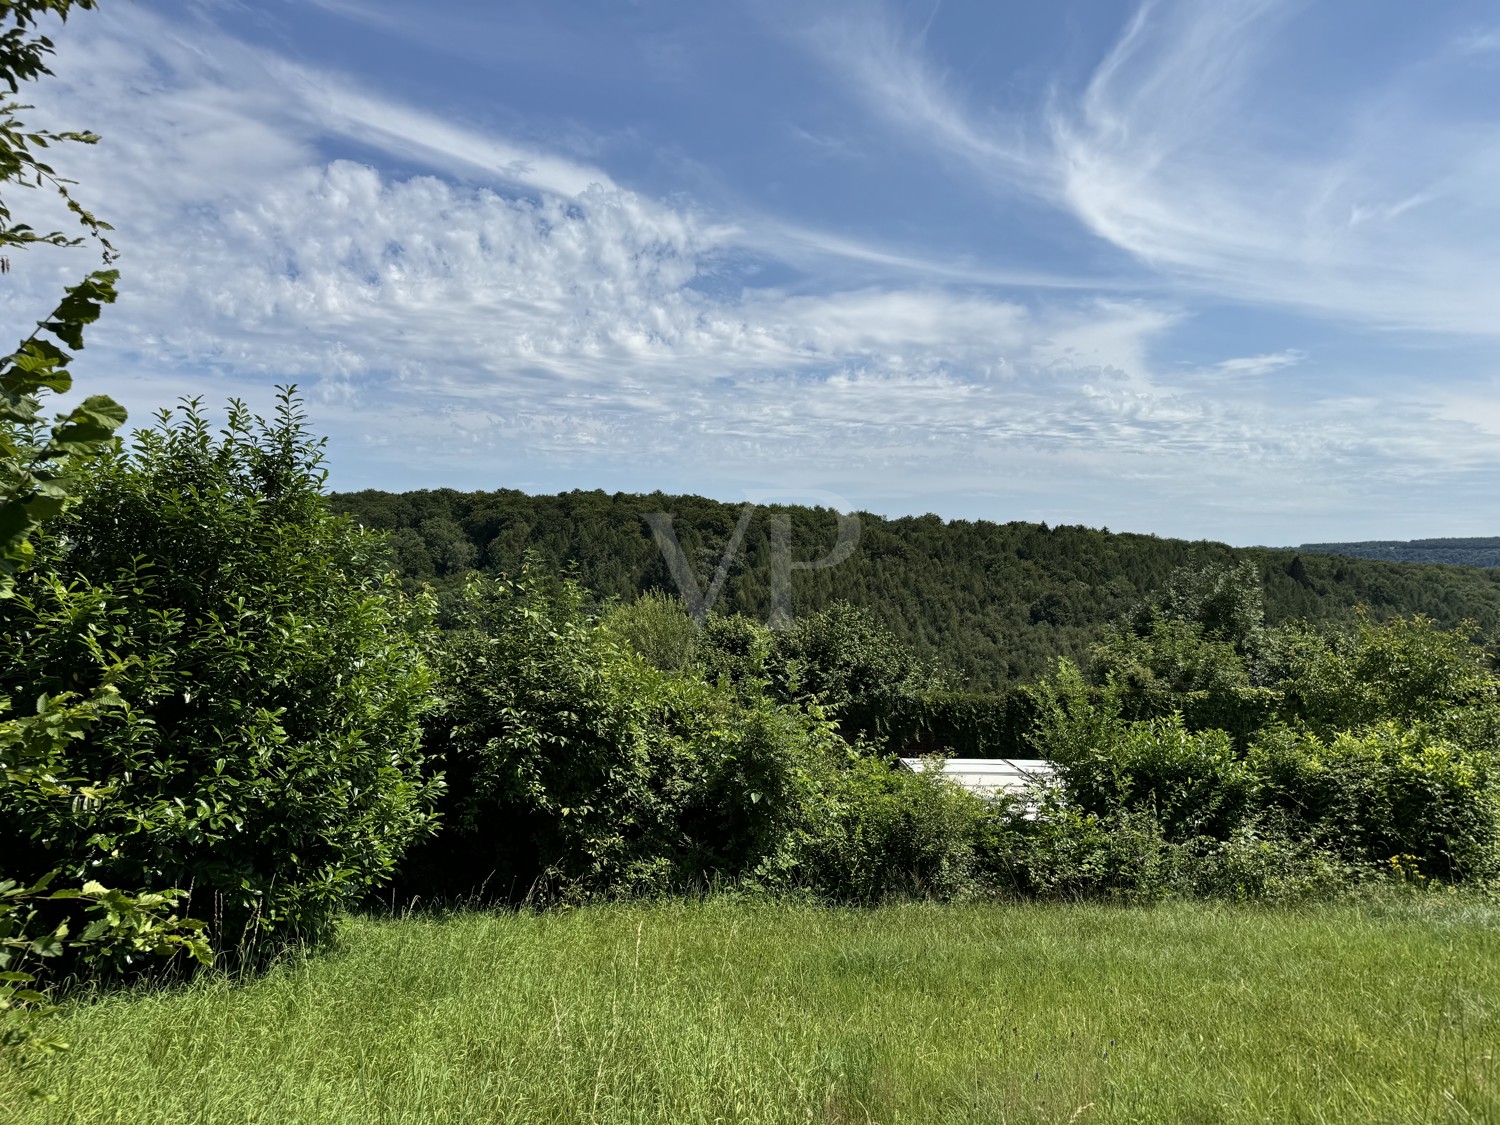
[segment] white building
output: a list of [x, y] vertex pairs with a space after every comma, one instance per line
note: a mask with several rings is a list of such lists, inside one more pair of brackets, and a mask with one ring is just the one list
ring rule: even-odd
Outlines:
[[[950, 758], [943, 761], [943, 774], [976, 795], [988, 797], [998, 793], [1024, 795], [1032, 783], [1050, 780], [1055, 772], [1052, 764], [1044, 760], [1031, 759], [983, 758]], [[901, 766], [914, 772], [922, 772], [927, 767], [924, 758], [899, 758]]]

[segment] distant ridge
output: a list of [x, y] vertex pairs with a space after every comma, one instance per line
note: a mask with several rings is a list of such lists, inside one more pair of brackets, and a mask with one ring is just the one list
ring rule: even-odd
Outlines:
[[1299, 552], [1333, 554], [1390, 562], [1433, 563], [1488, 568], [1500, 567], [1500, 537], [1479, 537], [1475, 538], [1440, 538], [1405, 541], [1372, 541], [1333, 543], [1313, 543], [1300, 545]]
[[[1421, 612], [1448, 626], [1471, 618], [1486, 639], [1500, 639], [1500, 539], [1455, 541], [1489, 546], [1495, 557], [1487, 568], [1395, 564], [1391, 555], [1369, 560], [1327, 550], [1247, 548], [1045, 523], [948, 520], [933, 515], [887, 518], [860, 512], [858, 544], [838, 565], [797, 569], [790, 575], [795, 614], [811, 613], [839, 599], [867, 607], [902, 640], [953, 669], [957, 683], [971, 690], [994, 690], [1049, 674], [1058, 656], [1083, 657], [1103, 627], [1164, 586], [1176, 567], [1251, 564], [1260, 573], [1269, 621], [1351, 619], [1355, 606], [1365, 606], [1376, 618]], [[681, 495], [608, 493], [598, 490], [535, 496], [511, 489], [467, 493], [443, 489], [399, 494], [371, 491], [333, 495], [330, 505], [389, 535], [393, 562], [406, 578], [451, 591], [471, 568], [515, 572], [528, 550], [549, 567], [570, 569], [588, 590], [627, 601], [650, 589], [679, 589], [646, 517], [670, 512], [671, 528], [701, 590], [708, 590], [746, 511], [744, 504]], [[767, 620], [773, 611], [773, 528], [785, 526], [796, 561], [827, 559], [838, 535], [838, 518], [828, 509], [778, 506], [751, 512], [714, 608]]]

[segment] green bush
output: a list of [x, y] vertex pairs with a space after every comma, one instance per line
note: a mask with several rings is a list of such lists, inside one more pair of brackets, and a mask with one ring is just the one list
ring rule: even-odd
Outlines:
[[691, 666], [697, 651], [700, 627], [691, 618], [682, 599], [659, 591], [649, 591], [632, 603], [616, 607], [607, 614], [603, 623], [605, 627], [627, 642], [651, 665], [663, 671], [680, 672]]
[[448, 635], [439, 653], [437, 703], [427, 722], [434, 765], [449, 776], [442, 833], [412, 856], [401, 879], [406, 893], [430, 897], [477, 894], [513, 899], [538, 886], [563, 896], [678, 890], [776, 868], [781, 847], [828, 752], [839, 744], [826, 724], [804, 711], [778, 706], [767, 698], [653, 668], [610, 628], [601, 628], [587, 612], [585, 593], [575, 585], [525, 570], [515, 579], [473, 579], [465, 591], [463, 626]]
[[1122, 622], [1107, 628], [1090, 651], [1087, 676], [1094, 685], [1111, 685], [1125, 717], [1134, 720], [1163, 718], [1179, 712], [1190, 730], [1225, 730], [1242, 749], [1255, 731], [1274, 714], [1280, 695], [1259, 676], [1260, 655], [1267, 642], [1261, 580], [1254, 566], [1245, 562], [1236, 567], [1181, 568], [1175, 571], [1158, 597], [1135, 608]]
[[710, 614], [702, 627], [691, 669], [710, 683], [724, 683], [752, 696], [772, 689], [784, 702], [791, 702], [799, 696], [796, 672], [789, 673], [775, 661], [776, 638], [769, 628], [741, 614], [726, 615]]
[[940, 770], [915, 772], [899, 769], [876, 757], [855, 757], [827, 775], [797, 848], [796, 884], [830, 901], [868, 903], [896, 897], [950, 899], [979, 891], [983, 886], [979, 858], [996, 808], [944, 778]]
[[959, 757], [1028, 757], [1027, 739], [1035, 720], [1033, 695], [1022, 688], [1003, 693], [974, 693], [942, 690], [896, 700], [882, 723], [886, 744], [908, 756], [921, 753], [950, 753]]
[[921, 659], [865, 608], [841, 602], [801, 619], [775, 635], [775, 660], [787, 690], [812, 696], [833, 710], [846, 737], [884, 741], [902, 708], [946, 687], [945, 677], [937, 667]]
[[1056, 790], [1042, 798], [1026, 815], [998, 818], [984, 861], [994, 883], [1033, 897], [1072, 900], [1103, 897], [1137, 902], [1179, 897], [1221, 898], [1235, 900], [1298, 900], [1333, 897], [1360, 878], [1361, 870], [1328, 850], [1248, 821], [1221, 839], [1205, 836], [1170, 839], [1150, 809], [1120, 809], [1101, 815], [1082, 811]]
[[1122, 713], [1122, 693], [1112, 684], [1100, 689], [1087, 685], [1076, 667], [1063, 660], [1055, 679], [1034, 689], [1037, 724], [1032, 736], [1036, 754], [1055, 763], [1070, 804], [1081, 813], [1109, 817], [1132, 813], [1149, 813], [1165, 836], [1176, 841], [1205, 836], [1223, 839], [1250, 814], [1255, 792], [1254, 779], [1226, 733], [1217, 729], [1190, 731], [1179, 712], [1160, 718], [1130, 721]]
[[38, 546], [38, 566], [18, 580], [15, 596], [0, 603], [0, 694], [26, 699], [92, 692], [108, 679], [122, 702], [71, 743], [56, 766], [60, 779], [88, 779], [93, 793], [9, 787], [0, 792], [0, 850], [7, 875], [28, 882], [59, 868], [66, 879], [191, 890], [188, 908], [207, 919], [220, 949], [271, 939], [324, 939], [338, 912], [388, 877], [404, 847], [428, 829], [436, 784], [420, 777], [420, 723], [428, 679], [421, 652], [424, 626], [382, 572], [383, 544], [326, 510], [320, 443], [308, 437], [294, 398], [286, 393], [271, 424], [233, 403], [226, 428], [216, 438], [195, 403], [136, 436], [131, 449], [107, 457], [93, 470], [79, 503]]
[[1198, 897], [1266, 901], [1325, 900], [1338, 896], [1361, 882], [1386, 872], [1362, 864], [1351, 863], [1334, 851], [1307, 840], [1288, 835], [1281, 825], [1267, 832], [1258, 823], [1248, 823], [1235, 830], [1225, 841], [1205, 837], [1180, 846], [1184, 855], [1181, 870], [1183, 891]]
[[[101, 969], [115, 971], [131, 969], [148, 956], [169, 957], [184, 949], [200, 962], [209, 961], [209, 947], [201, 935], [203, 923], [179, 917], [173, 910], [185, 894], [179, 890], [129, 895], [88, 880], [79, 889], [51, 887], [58, 872], [48, 872], [29, 886], [5, 877], [9, 862], [0, 867], [0, 1074], [9, 1067], [25, 1070], [45, 1055], [67, 1047], [59, 1037], [46, 1031], [44, 1020], [56, 1010], [47, 992], [54, 982], [46, 970], [59, 964], [74, 978]], [[67, 694], [37, 699], [32, 714], [0, 719], [0, 784], [12, 795], [91, 802], [109, 798], [108, 790], [70, 778], [64, 764], [69, 746], [122, 703], [113, 683], [105, 682], [86, 699]], [[0, 717], [10, 711], [10, 701], [0, 697]]]
[[1345, 732], [1328, 739], [1284, 728], [1266, 732], [1252, 749], [1250, 765], [1259, 776], [1263, 802], [1283, 813], [1301, 834], [1355, 862], [1414, 864], [1423, 875], [1452, 880], [1493, 875], [1500, 864], [1500, 771], [1492, 752], [1468, 750], [1425, 729], [1388, 721], [1355, 733]]
[[1219, 729], [1228, 732], [1241, 747], [1275, 712], [1280, 697], [1274, 689], [1253, 683], [1249, 664], [1231, 642], [1212, 636], [1198, 622], [1158, 617], [1144, 634], [1118, 629], [1107, 630], [1102, 640], [1091, 649], [1090, 678], [1095, 684], [1111, 684], [1125, 716], [1132, 719], [1164, 718], [1178, 712], [1188, 727], [1195, 730]]
[[1084, 760], [1098, 754], [1121, 736], [1127, 725], [1117, 690], [1111, 684], [1101, 687], [1087, 683], [1079, 667], [1062, 657], [1052, 678], [1026, 688], [1033, 722], [1029, 735], [1029, 744], [1035, 757], [1058, 763], [1067, 763]]
[[1176, 883], [1170, 867], [1177, 855], [1150, 813], [1121, 812], [1104, 816], [1084, 811], [1053, 794], [1028, 818], [1010, 818], [992, 833], [987, 851], [987, 866], [998, 884], [1033, 897], [1072, 900], [1103, 896], [1150, 898], [1165, 896]]
[[[1031, 737], [1035, 753], [1056, 762], [1074, 813], [1110, 822], [1149, 814], [1164, 839], [1223, 857], [1230, 841], [1270, 825], [1268, 835], [1315, 866], [1336, 863], [1363, 870], [1384, 865], [1444, 879], [1483, 878], [1496, 870], [1500, 833], [1493, 749], [1500, 734], [1500, 685], [1466, 630], [1444, 631], [1422, 618], [1360, 623], [1351, 631], [1319, 632], [1303, 625], [1249, 632], [1247, 657], [1226, 637], [1211, 637], [1202, 625], [1158, 614], [1145, 624], [1147, 632], [1120, 630], [1095, 651], [1090, 681], [1065, 660], [1052, 680], [1031, 689], [1037, 720]], [[1205, 653], [1223, 675], [1199, 677]], [[1219, 615], [1242, 624], [1252, 616], [1239, 611]], [[1083, 839], [1091, 830], [1082, 822], [1073, 826]]]
[[1286, 722], [1307, 727], [1324, 737], [1388, 720], [1450, 725], [1452, 734], [1472, 731], [1490, 745], [1500, 715], [1500, 690], [1483, 649], [1471, 640], [1472, 628], [1465, 626], [1446, 631], [1425, 617], [1399, 618], [1377, 624], [1362, 616], [1353, 631], [1319, 632], [1303, 627], [1279, 631], [1268, 659], [1274, 662], [1274, 674], [1285, 700], [1280, 711]]
[[1092, 752], [1057, 764], [1070, 798], [1086, 811], [1104, 814], [1133, 810], [1151, 810], [1169, 839], [1180, 840], [1202, 836], [1223, 839], [1246, 818], [1254, 796], [1255, 780], [1223, 730], [1188, 731], [1179, 714], [1164, 718], [1127, 723], [1116, 739]]

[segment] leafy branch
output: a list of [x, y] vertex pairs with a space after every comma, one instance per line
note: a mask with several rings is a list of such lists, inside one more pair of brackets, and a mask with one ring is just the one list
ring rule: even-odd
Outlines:
[[60, 344], [81, 349], [83, 328], [97, 320], [104, 304], [115, 301], [118, 271], [104, 269], [68, 289], [59, 305], [13, 353], [0, 361], [0, 597], [10, 596], [15, 572], [34, 558], [30, 535], [42, 522], [60, 515], [77, 486], [76, 467], [107, 449], [127, 417], [123, 408], [105, 395], [90, 396], [45, 428], [41, 416], [40, 392], [66, 393], [73, 385], [67, 366], [73, 357]]

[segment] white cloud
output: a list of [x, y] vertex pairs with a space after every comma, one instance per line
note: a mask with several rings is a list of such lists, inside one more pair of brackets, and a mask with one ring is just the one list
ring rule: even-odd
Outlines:
[[[1060, 278], [1055, 299], [1022, 303], [995, 294], [1016, 276], [911, 258], [757, 218], [735, 225], [632, 192], [601, 171], [377, 98], [343, 77], [319, 74], [206, 33], [186, 43], [140, 9], [117, 9], [94, 31], [70, 37], [48, 100], [61, 118], [99, 129], [106, 141], [68, 164], [116, 227], [126, 254], [122, 301], [102, 322], [80, 368], [125, 381], [131, 406], [196, 390], [212, 398], [293, 379], [310, 387], [317, 415], [354, 462], [377, 467], [385, 483], [452, 481], [524, 482], [577, 468], [708, 488], [713, 479], [809, 486], [844, 481], [851, 496], [979, 492], [1015, 486], [1057, 498], [1081, 489], [1120, 490], [1121, 482], [1246, 492], [1270, 473], [1296, 472], [1309, 482], [1299, 503], [1316, 504], [1341, 486], [1326, 468], [1380, 454], [1436, 465], [1469, 440], [1456, 422], [1444, 442], [1414, 437], [1407, 418], [1388, 420], [1369, 404], [1305, 400], [1291, 412], [1228, 379], [1207, 390], [1154, 369], [1151, 351], [1186, 315], [1160, 302], [1072, 295]], [[741, 260], [788, 248], [799, 240], [824, 262], [869, 259], [885, 268], [880, 280], [828, 281], [816, 291], [738, 284]], [[79, 268], [76, 259], [38, 256], [0, 302], [19, 321]], [[350, 141], [373, 145], [440, 174], [395, 176], [332, 154]], [[1223, 374], [1268, 374], [1301, 358], [1286, 352], [1223, 361]], [[937, 113], [944, 92], [934, 85], [926, 104]]]
[[1481, 30], [1472, 30], [1460, 36], [1455, 45], [1457, 50], [1462, 53], [1481, 54], [1500, 51], [1500, 27]]
[[1027, 124], [1015, 114], [997, 111], [984, 114], [967, 105], [921, 51], [921, 36], [909, 33], [879, 4], [842, 9], [804, 25], [802, 34], [819, 55], [831, 63], [869, 104], [894, 124], [921, 138], [924, 144], [982, 170], [986, 175], [1038, 191], [1044, 190], [1049, 175], [1030, 148]]
[[1237, 377], [1255, 377], [1298, 365], [1308, 357], [1298, 349], [1287, 349], [1279, 352], [1227, 359], [1213, 365], [1212, 370], [1215, 374]]
[[435, 115], [362, 92], [334, 78], [283, 64], [274, 67], [297, 92], [315, 127], [326, 133], [341, 134], [403, 158], [413, 159], [439, 169], [465, 174], [482, 173], [493, 179], [549, 193], [575, 197], [594, 187], [614, 188], [611, 178], [599, 169], [519, 146], [454, 124]]
[[1096, 233], [1176, 281], [1224, 295], [1382, 327], [1492, 337], [1500, 334], [1500, 203], [1492, 189], [1500, 167], [1500, 131], [1494, 118], [1447, 112], [1446, 80], [1465, 63], [1450, 54], [1384, 77], [1384, 86], [1311, 96], [1284, 87], [1280, 37], [1301, 10], [1285, 0], [1160, 1], [1142, 4], [1081, 92], [1054, 91], [1045, 118], [1012, 106], [987, 108], [951, 86], [915, 40], [878, 9], [852, 9], [817, 26], [807, 39], [876, 113], [933, 151], [960, 162], [1002, 193], [1026, 192], [1065, 209]]

